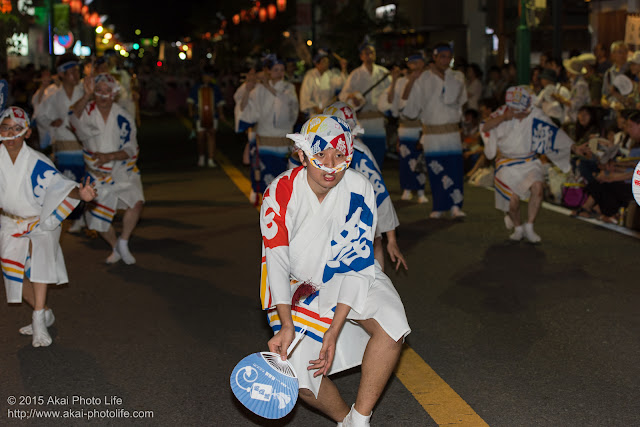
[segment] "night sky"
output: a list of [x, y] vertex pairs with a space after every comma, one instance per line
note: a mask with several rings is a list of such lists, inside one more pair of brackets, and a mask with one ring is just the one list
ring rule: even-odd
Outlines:
[[202, 0], [190, 0], [166, 2], [155, 0], [137, 0], [133, 2], [126, 0], [94, 0], [91, 6], [109, 16], [104, 25], [114, 25], [122, 41], [132, 41], [137, 38], [134, 33], [136, 28], [141, 29], [142, 33], [140, 37], [152, 37], [156, 35], [165, 40], [176, 40], [196, 32], [217, 31], [220, 20], [216, 15], [221, 9], [229, 14], [228, 19], [241, 8], [251, 4], [249, 0], [228, 1]]

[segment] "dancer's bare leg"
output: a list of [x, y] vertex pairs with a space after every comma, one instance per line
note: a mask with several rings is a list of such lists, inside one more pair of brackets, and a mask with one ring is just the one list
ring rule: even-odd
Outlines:
[[380, 265], [382, 270], [384, 271], [384, 265], [385, 259], [383, 247], [382, 242], [382, 237], [376, 237], [374, 240], [374, 258], [378, 261]]
[[515, 227], [521, 225], [520, 203], [520, 199], [516, 194], [512, 194], [509, 203], [509, 210], [508, 214], [511, 219]]
[[362, 373], [359, 387], [354, 409], [360, 414], [367, 416], [372, 413], [374, 407], [386, 385], [396, 365], [400, 355], [402, 347], [402, 340], [394, 341], [374, 319], [366, 319], [358, 322], [371, 336], [364, 353], [361, 371]]
[[540, 208], [543, 197], [543, 182], [534, 182], [530, 190], [531, 194], [528, 205], [528, 218], [527, 222], [534, 223]]
[[321, 383], [317, 400], [316, 398], [311, 390], [303, 388], [299, 390], [299, 396], [304, 402], [325, 414], [336, 422], [341, 422], [349, 412], [350, 408], [342, 398], [335, 384], [327, 377], [323, 377]]
[[126, 210], [123, 216], [123, 226], [120, 238], [127, 241], [130, 237], [140, 217], [143, 207], [143, 201], [138, 201], [134, 206], [134, 207], [126, 209]]
[[104, 240], [113, 248], [115, 248], [117, 242], [117, 238], [115, 230], [112, 225], [111, 225], [109, 229], [105, 232], [101, 232], [99, 233]]

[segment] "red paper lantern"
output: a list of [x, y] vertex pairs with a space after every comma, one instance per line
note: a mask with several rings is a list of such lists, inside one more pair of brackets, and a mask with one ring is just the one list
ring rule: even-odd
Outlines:
[[12, 5], [10, 0], [2, 0], [0, 4], [0, 12], [3, 13], [10, 13], [12, 10]]
[[272, 20], [275, 19], [277, 11], [276, 6], [273, 4], [269, 4], [267, 8], [268, 17]]
[[232, 22], [236, 25], [238, 25], [240, 22], [240, 16], [239, 14], [235, 14], [232, 18]]
[[259, 19], [261, 22], [265, 22], [267, 19], [267, 10], [263, 7], [262, 6], [259, 10]]
[[69, 4], [70, 6], [71, 12], [74, 13], [78, 14], [81, 13], [82, 8], [83, 4], [82, 0], [71, 0]]
[[247, 11], [245, 10], [241, 10], [240, 15], [240, 19], [243, 21], [248, 21], [249, 19], [249, 15]]
[[101, 24], [101, 20], [99, 15], [97, 12], [93, 12], [90, 16], [90, 25], [94, 27], [96, 27], [100, 25]]
[[286, 9], [287, 0], [277, 0], [277, 10], [280, 12], [284, 12]]
[[88, 11], [89, 9], [87, 5], [83, 5], [85, 6], [82, 6], [81, 13], [84, 15], [88, 14]]

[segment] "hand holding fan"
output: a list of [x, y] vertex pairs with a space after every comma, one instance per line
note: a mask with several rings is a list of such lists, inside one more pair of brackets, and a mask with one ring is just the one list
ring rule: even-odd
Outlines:
[[[298, 395], [298, 384], [297, 375], [293, 367], [288, 360], [282, 361], [279, 354], [271, 352], [257, 352], [246, 357], [237, 364], [231, 374], [230, 382], [233, 393], [243, 405], [256, 414], [269, 419], [276, 419], [284, 417], [292, 410], [296, 403]], [[287, 357], [291, 353], [300, 340], [305, 336], [307, 329], [305, 325], [298, 333], [287, 349]]]

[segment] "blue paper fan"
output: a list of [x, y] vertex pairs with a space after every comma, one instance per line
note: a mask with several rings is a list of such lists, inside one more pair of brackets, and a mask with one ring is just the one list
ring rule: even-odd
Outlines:
[[[297, 375], [292, 365], [287, 361], [282, 361], [279, 354], [270, 352], [259, 352], [250, 355], [241, 360], [233, 369], [230, 379], [231, 389], [238, 400], [247, 408], [259, 416], [270, 419], [279, 419], [290, 413], [297, 401], [298, 393], [298, 384]], [[305, 334], [306, 329], [302, 329], [288, 348], [287, 354], [290, 354], [294, 347]]]

